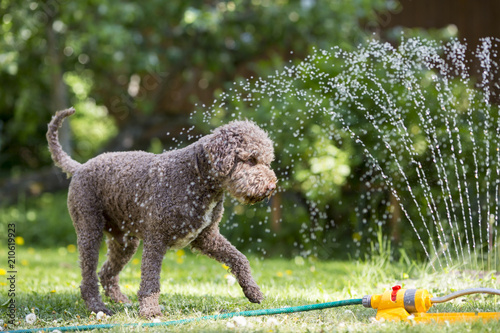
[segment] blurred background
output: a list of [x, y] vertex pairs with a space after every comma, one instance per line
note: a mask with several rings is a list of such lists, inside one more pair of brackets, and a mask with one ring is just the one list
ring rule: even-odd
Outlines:
[[[500, 37], [500, 2], [496, 0], [400, 0], [280, 0], [186, 1], [51, 0], [45, 1], [3, 0], [0, 5], [0, 224], [15, 223], [25, 244], [32, 247], [66, 246], [77, 242], [66, 206], [68, 179], [52, 164], [45, 139], [47, 125], [54, 111], [74, 106], [78, 112], [61, 128], [60, 137], [64, 150], [81, 163], [106, 151], [144, 150], [156, 153], [189, 144], [196, 135], [207, 133], [212, 128], [190, 116], [193, 111], [211, 105], [216, 98], [242, 80], [267, 76], [307, 57], [314, 48], [327, 49], [335, 45], [349, 51], [370, 38], [397, 43], [402, 34], [442, 40], [457, 37], [474, 46], [481, 37]], [[263, 256], [310, 254], [323, 258], [346, 258], [363, 255], [371, 248], [358, 245], [366, 233], [357, 206], [363, 206], [363, 154], [345, 147], [338, 147], [337, 161], [346, 167], [321, 180], [322, 193], [310, 193], [312, 177], [305, 177], [315, 163], [305, 163], [290, 176], [273, 198], [256, 209], [242, 207], [228, 199], [222, 232], [239, 248]], [[383, 220], [380, 230], [391, 244], [414, 247], [414, 234], [403, 225], [397, 203], [386, 193], [380, 199], [382, 214], [371, 218]], [[280, 178], [289, 172], [291, 162], [283, 158], [273, 165]], [[318, 200], [322, 206], [321, 228], [315, 226]], [[299, 154], [307, 162], [306, 148], [297, 145], [295, 155]], [[312, 118], [306, 127], [322, 126]], [[277, 157], [285, 154], [277, 144]], [[0, 239], [5, 240], [4, 232], [0, 232]]]

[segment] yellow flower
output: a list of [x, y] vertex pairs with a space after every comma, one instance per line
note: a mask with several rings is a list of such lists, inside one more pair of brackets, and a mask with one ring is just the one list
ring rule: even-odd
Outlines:
[[0, 269], [0, 275], [6, 275], [6, 270], [2, 269]]
[[24, 245], [25, 242], [23, 237], [19, 236], [15, 237], [15, 243], [18, 245]]
[[136, 258], [132, 260], [132, 264], [134, 265], [138, 265], [140, 262], [140, 260]]
[[73, 244], [69, 244], [67, 247], [67, 251], [70, 253], [72, 253], [76, 252], [76, 246]]
[[275, 274], [279, 277], [283, 277], [283, 273], [280, 271], [279, 271]]
[[182, 249], [180, 249], [176, 251], [176, 255], [179, 257], [181, 257], [185, 255], [185, 251]]
[[32, 255], [35, 254], [35, 249], [31, 247], [28, 248], [28, 253]]
[[21, 261], [21, 265], [26, 266], [30, 265], [29, 264], [28, 260], [24, 259], [22, 260]]
[[223, 264], [222, 263], [222, 267], [226, 270], [230, 269], [229, 268], [227, 265]]
[[288, 275], [291, 275], [292, 274], [292, 270], [287, 270], [284, 272]]
[[184, 261], [185, 260], [181, 257], [177, 257], [176, 261], [178, 264], [182, 264]]
[[54, 288], [52, 291], [51, 289], [51, 293], [55, 293], [56, 291]]
[[0, 282], [1, 287], [2, 286], [6, 286], [7, 284], [4, 282]]

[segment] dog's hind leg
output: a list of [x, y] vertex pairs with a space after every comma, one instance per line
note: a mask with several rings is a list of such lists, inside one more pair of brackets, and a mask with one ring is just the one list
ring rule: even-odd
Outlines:
[[98, 277], [96, 272], [98, 263], [100, 246], [102, 241], [103, 231], [105, 220], [92, 197], [79, 189], [72, 192], [71, 187], [68, 198], [68, 205], [69, 209], [77, 235], [77, 240], [82, 278], [81, 287], [81, 294], [89, 310], [96, 313], [101, 311], [109, 315], [113, 314], [104, 304], [99, 293]]
[[127, 296], [122, 293], [119, 286], [119, 273], [132, 257], [135, 253], [140, 242], [139, 238], [114, 234], [111, 236], [107, 234], [107, 244], [108, 250], [107, 255], [108, 257], [98, 274], [106, 296], [110, 297], [114, 302], [131, 303]]

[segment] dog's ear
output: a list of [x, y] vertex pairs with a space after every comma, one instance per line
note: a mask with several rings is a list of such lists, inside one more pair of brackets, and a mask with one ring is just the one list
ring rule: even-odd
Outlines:
[[217, 172], [219, 176], [227, 176], [233, 168], [236, 158], [238, 142], [238, 136], [225, 128], [219, 128], [204, 142], [203, 147], [209, 158], [213, 170]]

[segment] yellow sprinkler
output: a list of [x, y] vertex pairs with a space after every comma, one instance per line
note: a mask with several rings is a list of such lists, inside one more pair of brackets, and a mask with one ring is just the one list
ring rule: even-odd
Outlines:
[[495, 319], [500, 320], [500, 312], [488, 312], [450, 313], [427, 313], [433, 304], [446, 302], [458, 297], [471, 294], [480, 293], [500, 295], [500, 290], [485, 288], [476, 288], [459, 291], [443, 297], [433, 297], [426, 289], [403, 289], [398, 285], [380, 295], [368, 295], [363, 297], [362, 303], [365, 307], [377, 310], [376, 320], [400, 321], [434, 322], [442, 322], [446, 321], [450, 322], [474, 319], [481, 319], [486, 320]]

